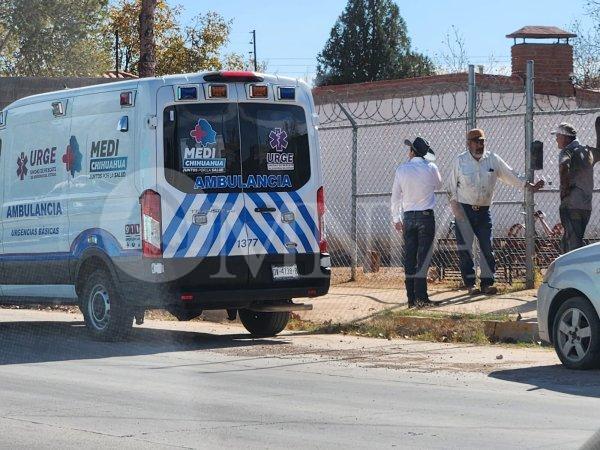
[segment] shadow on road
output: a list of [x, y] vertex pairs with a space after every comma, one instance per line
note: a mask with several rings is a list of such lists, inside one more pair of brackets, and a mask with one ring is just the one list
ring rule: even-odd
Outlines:
[[574, 395], [589, 397], [600, 398], [600, 371], [577, 371], [569, 370], [561, 365], [552, 365], [550, 366], [542, 366], [504, 370], [500, 370], [490, 373], [490, 377], [506, 381], [520, 383], [535, 386], [529, 389], [530, 391], [542, 389]]
[[111, 343], [94, 341], [88, 334], [82, 322], [26, 321], [16, 322], [0, 323], [0, 365], [87, 359], [98, 359], [111, 357], [147, 355], [172, 352], [232, 348], [259, 345], [278, 345], [285, 344], [286, 340], [260, 339], [253, 339], [247, 334], [238, 334], [216, 335], [187, 331], [164, 330], [141, 328], [134, 328], [131, 338], [127, 341]]

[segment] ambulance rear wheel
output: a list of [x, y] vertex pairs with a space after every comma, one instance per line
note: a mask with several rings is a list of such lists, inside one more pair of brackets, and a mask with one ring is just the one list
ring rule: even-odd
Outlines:
[[118, 341], [127, 338], [131, 332], [134, 318], [134, 310], [124, 303], [119, 295], [109, 274], [103, 270], [95, 270], [84, 282], [80, 298], [80, 307], [84, 316], [85, 325], [92, 336], [98, 340], [107, 341]]
[[239, 318], [244, 326], [253, 336], [260, 337], [269, 337], [274, 336], [284, 330], [290, 318], [291, 314], [290, 312], [258, 312], [242, 309], [239, 312]]

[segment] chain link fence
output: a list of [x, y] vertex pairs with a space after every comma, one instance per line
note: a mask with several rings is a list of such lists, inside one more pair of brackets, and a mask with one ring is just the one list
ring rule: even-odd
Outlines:
[[[498, 281], [509, 284], [522, 283], [543, 271], [559, 253], [561, 232], [558, 215], [558, 150], [551, 132], [560, 122], [569, 121], [578, 129], [582, 144], [596, 145], [594, 126], [595, 117], [600, 113], [600, 103], [584, 106], [572, 94], [538, 93], [527, 98], [527, 78], [484, 75], [476, 77], [471, 69], [470, 85], [466, 75], [463, 82], [424, 85], [411, 92], [383, 92], [380, 98], [373, 99], [374, 94], [359, 96], [356, 91], [320, 93], [316, 100], [320, 118], [320, 138], [328, 207], [327, 232], [333, 267], [333, 283], [351, 282], [374, 287], [403, 288], [402, 236], [393, 229], [390, 213], [391, 188], [396, 167], [407, 159], [408, 151], [403, 140], [422, 136], [431, 143], [442, 178], [446, 180], [456, 157], [465, 150], [465, 132], [474, 125], [484, 129], [487, 137], [486, 149], [497, 154], [518, 171], [525, 174], [531, 137], [545, 143], [544, 169], [535, 173], [536, 179], [543, 177], [548, 184], [527, 204], [524, 192], [499, 182], [496, 187], [492, 211], [494, 242]], [[457, 284], [460, 278], [453, 220], [447, 194], [442, 190], [436, 193], [436, 235], [429, 278], [431, 282]], [[586, 236], [590, 242], [600, 238], [600, 208], [595, 208]], [[533, 211], [535, 233], [530, 232], [529, 239], [532, 250], [527, 252], [527, 205]], [[527, 130], [528, 116], [533, 124], [533, 137]], [[528, 259], [534, 262], [527, 271]]]

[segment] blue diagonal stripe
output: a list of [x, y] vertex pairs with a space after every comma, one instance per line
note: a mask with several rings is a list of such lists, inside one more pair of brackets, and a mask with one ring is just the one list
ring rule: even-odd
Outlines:
[[[304, 232], [296, 220], [295, 220], [289, 225], [297, 235], [302, 243], [304, 249], [307, 253], [312, 251], [312, 247], [306, 236]], [[281, 197], [277, 193], [273, 192], [269, 192], [268, 194], [275, 203], [279, 209], [283, 213], [290, 213], [289, 209]]]
[[232, 207], [235, 203], [239, 194], [235, 193], [229, 193], [227, 198], [220, 211], [217, 215], [212, 225], [202, 246], [196, 255], [202, 257], [209, 255], [208, 253], [214, 244], [221, 230], [223, 223], [226, 219]]
[[244, 226], [246, 210], [243, 208], [234, 224], [230, 233], [223, 247], [219, 253], [219, 255], [229, 255], [233, 248]]
[[296, 204], [300, 212], [307, 224], [309, 228], [313, 233], [317, 240], [319, 235], [318, 233], [318, 229], [312, 217], [301, 198], [296, 192], [290, 191], [288, 194]]
[[[201, 227], [192, 223], [189, 227], [178, 248], [173, 257], [184, 257], [189, 247], [194, 240]], [[218, 194], [214, 193], [212, 194], [208, 194], [200, 208], [200, 212], [206, 214], [210, 209], [214, 203], [217, 198]]]
[[[264, 213], [260, 213], [264, 218], [267, 224], [276, 235], [279, 239], [285, 248], [291, 253], [297, 253], [297, 249], [293, 247], [289, 248], [285, 245], [291, 241], [286, 234], [282, 228], [278, 225], [276, 220], [270, 212], [266, 212]], [[248, 193], [248, 195], [255, 204], [260, 208], [266, 208], [267, 206], [262, 199], [258, 194]]]
[[167, 248], [171, 240], [175, 234], [182, 221], [193, 202], [196, 197], [196, 194], [187, 194], [181, 204], [178, 208], [174, 216], [163, 234], [163, 248]]
[[248, 227], [261, 242], [263, 246], [269, 254], [274, 254], [278, 253], [276, 249], [257, 223], [245, 207], [245, 212], [246, 224]]

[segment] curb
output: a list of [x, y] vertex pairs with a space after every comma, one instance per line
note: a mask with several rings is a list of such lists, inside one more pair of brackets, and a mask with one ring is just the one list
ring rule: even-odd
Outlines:
[[493, 321], [484, 321], [485, 332], [489, 339], [494, 340], [508, 340], [519, 341], [536, 342], [540, 340], [538, 329], [537, 322], [510, 321], [511, 322]]
[[[450, 332], [456, 327], [457, 322], [462, 321], [483, 322], [485, 336], [491, 341], [535, 342], [540, 340], [538, 332], [537, 322], [513, 321], [501, 321], [469, 319], [438, 318], [411, 316], [404, 317], [400, 316], [395, 319], [399, 325], [406, 329], [407, 334], [422, 334], [434, 328], [442, 327], [446, 329]], [[222, 323], [228, 323], [225, 311], [205, 311], [203, 314], [204, 320], [211, 322]], [[240, 323], [238, 318], [235, 322]]]
[[467, 319], [440, 318], [410, 316], [395, 318], [396, 323], [405, 328], [408, 334], [421, 334], [434, 328], [438, 329], [441, 327], [451, 332], [456, 328], [457, 322], [466, 321], [483, 323], [485, 336], [492, 341], [519, 341], [534, 342], [539, 340], [538, 328], [536, 322], [513, 321], [502, 321]]

